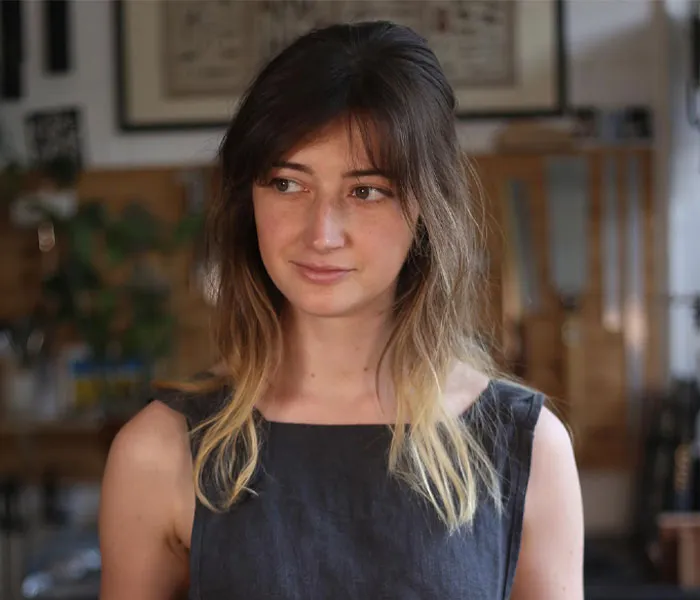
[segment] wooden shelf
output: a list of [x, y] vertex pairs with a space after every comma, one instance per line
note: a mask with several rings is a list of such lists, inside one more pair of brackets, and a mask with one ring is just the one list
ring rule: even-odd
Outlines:
[[97, 481], [101, 479], [110, 445], [122, 423], [118, 422], [101, 423], [81, 421], [52, 422], [48, 423], [10, 422], [0, 422], [0, 477], [14, 476], [26, 483], [39, 481], [48, 471], [61, 480], [74, 481]]

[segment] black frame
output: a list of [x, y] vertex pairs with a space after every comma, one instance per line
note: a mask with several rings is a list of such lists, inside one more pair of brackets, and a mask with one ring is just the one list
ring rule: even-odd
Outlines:
[[557, 80], [557, 101], [556, 106], [550, 109], [505, 111], [470, 111], [455, 114], [457, 118], [464, 121], [477, 120], [509, 119], [554, 117], [566, 115], [569, 107], [568, 96], [567, 48], [564, 31], [565, 0], [554, 0], [556, 44], [556, 53], [554, 69]]
[[126, 107], [126, 76], [123, 55], [124, 46], [123, 41], [124, 28], [123, 19], [123, 0], [113, 0], [114, 38], [115, 60], [116, 65], [115, 74], [117, 117], [117, 125], [120, 130], [126, 132], [142, 132], [202, 130], [221, 129], [228, 124], [228, 120], [206, 122], [202, 121], [193, 122], [165, 123], [154, 123], [134, 124], [129, 122]]
[[[124, 45], [123, 0], [113, 0], [114, 10], [114, 26], [115, 74], [117, 117], [118, 128], [125, 132], [150, 132], [216, 130], [224, 128], [229, 121], [223, 120], [169, 123], [147, 123], [135, 124], [129, 122], [126, 110], [126, 76], [123, 55]], [[556, 46], [555, 75], [557, 79], [557, 92], [558, 98], [555, 106], [550, 109], [513, 111], [477, 111], [457, 112], [456, 119], [463, 121], [478, 120], [519, 119], [563, 116], [568, 108], [568, 82], [566, 42], [564, 32], [564, 0], [553, 0], [554, 4], [556, 29]]]
[[29, 157], [32, 163], [42, 164], [58, 157], [56, 156], [42, 156], [36, 138], [35, 123], [46, 118], [61, 116], [70, 118], [74, 124], [74, 130], [75, 154], [68, 157], [73, 160], [78, 168], [82, 168], [86, 162], [86, 137], [84, 129], [85, 123], [82, 106], [71, 105], [47, 109], [39, 109], [27, 113], [24, 118], [24, 135]]

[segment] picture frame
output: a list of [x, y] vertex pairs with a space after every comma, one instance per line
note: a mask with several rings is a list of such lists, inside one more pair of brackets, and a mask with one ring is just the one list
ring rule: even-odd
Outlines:
[[201, 129], [220, 129], [228, 123], [245, 88], [264, 61], [297, 36], [310, 29], [335, 22], [385, 19], [408, 25], [425, 37], [440, 61], [456, 94], [458, 119], [524, 118], [562, 115], [566, 107], [566, 63], [563, 27], [564, 0], [401, 0], [270, 0], [215, 2], [208, 0], [115, 0], [114, 7], [118, 127], [123, 131], [143, 131]]
[[79, 170], [85, 162], [85, 138], [83, 130], [83, 117], [81, 108], [73, 106], [67, 106], [34, 111], [26, 115], [24, 121], [24, 127], [28, 153], [33, 163], [39, 165], [46, 165], [57, 159], [69, 159]]

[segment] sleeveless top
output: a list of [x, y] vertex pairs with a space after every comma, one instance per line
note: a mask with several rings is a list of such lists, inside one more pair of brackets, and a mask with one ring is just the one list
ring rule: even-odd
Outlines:
[[[478, 420], [475, 428], [499, 475], [502, 495], [501, 512], [486, 494], [482, 494], [472, 525], [450, 534], [432, 506], [408, 486], [387, 473], [387, 459], [392, 433], [386, 425], [321, 425], [266, 421], [260, 414], [261, 448], [259, 465], [248, 494], [226, 512], [212, 512], [197, 500], [190, 551], [190, 600], [503, 600], [510, 596], [521, 540], [525, 497], [530, 468], [534, 429], [544, 401], [541, 394], [500, 381], [492, 381], [477, 401], [482, 410], [467, 409], [462, 418]], [[229, 397], [224, 391], [194, 396], [176, 392], [158, 393], [157, 399], [184, 415], [190, 429], [209, 416]], [[197, 451], [197, 439], [192, 440], [193, 453]]]

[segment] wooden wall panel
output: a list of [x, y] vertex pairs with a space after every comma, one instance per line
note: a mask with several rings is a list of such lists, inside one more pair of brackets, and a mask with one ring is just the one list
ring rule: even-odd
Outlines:
[[588, 276], [586, 282], [586, 291], [581, 308], [582, 314], [587, 322], [603, 322], [603, 263], [605, 259], [603, 254], [603, 157], [599, 154], [591, 154], [590, 159], [590, 173], [591, 177], [590, 196], [590, 218], [588, 224]]
[[498, 195], [498, 187], [494, 185], [496, 178], [483, 174], [488, 172], [490, 163], [487, 157], [475, 157], [470, 163], [468, 174], [470, 189], [470, 203], [477, 214], [483, 215], [483, 223], [477, 223], [483, 233], [483, 241], [487, 250], [487, 266], [484, 281], [479, 283], [486, 288], [478, 299], [480, 306], [476, 307], [479, 312], [478, 316], [482, 333], [488, 341], [494, 360], [500, 368], [505, 367], [503, 320], [505, 296], [503, 271], [505, 267], [504, 237], [502, 229], [502, 221], [501, 206], [492, 200]]
[[11, 226], [8, 220], [0, 218], [0, 255], [2, 262], [0, 269], [0, 321], [10, 320], [25, 316], [38, 302], [40, 295], [41, 271], [41, 255], [38, 245], [37, 232], [31, 229], [27, 230], [19, 230]]
[[661, 389], [664, 384], [664, 358], [663, 338], [661, 328], [666, 319], [662, 316], [668, 307], [659, 287], [660, 277], [657, 252], [658, 242], [662, 235], [659, 228], [662, 221], [655, 213], [654, 198], [655, 183], [653, 155], [649, 152], [639, 152], [642, 167], [643, 185], [642, 189], [643, 215], [643, 267], [645, 290], [646, 309], [645, 314], [647, 326], [645, 333], [646, 361], [645, 368], [647, 374], [646, 385], [649, 389]]
[[[588, 467], [618, 468], [629, 464], [631, 447], [630, 424], [632, 403], [628, 387], [626, 340], [630, 338], [629, 328], [635, 324], [624, 315], [628, 263], [628, 158], [634, 155], [640, 162], [641, 180], [637, 183], [641, 194], [642, 266], [644, 282], [644, 324], [646, 331], [644, 360], [647, 385], [658, 379], [662, 357], [658, 344], [654, 345], [653, 313], [660, 300], [654, 270], [654, 225], [651, 151], [647, 149], [604, 149], [573, 152], [589, 162], [589, 217], [587, 229], [588, 274], [579, 309], [571, 313], [565, 312], [560, 304], [550, 272], [547, 197], [544, 169], [547, 153], [495, 155], [480, 159], [481, 176], [491, 180], [483, 186], [491, 192], [491, 202], [502, 203], [508, 181], [518, 180], [526, 186], [541, 298], [541, 310], [527, 312], [513, 306], [517, 299], [511, 258], [506, 254], [502, 261], [503, 321], [504, 337], [514, 330], [520, 330], [527, 362], [524, 377], [526, 382], [550, 395], [576, 436], [576, 448], [581, 464]], [[607, 260], [602, 243], [603, 229], [603, 162], [610, 155], [617, 162], [618, 232], [618, 274], [623, 312], [619, 330], [607, 330], [603, 323], [604, 266]], [[512, 321], [520, 321], [519, 327], [514, 327]], [[507, 234], [509, 227], [504, 223], [503, 230]]]
[[[491, 209], [494, 214], [500, 216], [501, 222], [496, 231], [503, 237], [502, 272], [502, 292], [505, 296], [500, 302], [505, 309], [502, 317], [503, 337], [502, 342], [507, 348], [514, 344], [520, 346], [529, 358], [529, 368], [526, 375], [526, 382], [560, 401], [564, 395], [558, 374], [561, 368], [560, 309], [550, 282], [548, 249], [546, 243], [548, 232], [544, 173], [541, 155], [520, 155], [492, 155], [480, 158], [478, 164], [490, 201], [496, 208]], [[527, 312], [522, 305], [517, 284], [515, 247], [509, 237], [512, 225], [506, 206], [507, 196], [507, 184], [513, 180], [520, 181], [527, 191], [528, 210], [531, 220], [536, 282], [540, 303], [536, 312]], [[520, 336], [517, 342], [509, 341], [508, 336]]]

